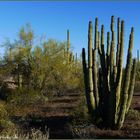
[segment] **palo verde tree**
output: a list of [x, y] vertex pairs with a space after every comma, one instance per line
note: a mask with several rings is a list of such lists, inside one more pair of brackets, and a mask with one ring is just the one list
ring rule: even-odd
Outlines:
[[41, 93], [45, 95], [52, 94], [50, 95], [57, 94], [61, 94], [65, 93], [67, 89], [75, 89], [80, 87], [81, 83], [81, 79], [82, 71], [80, 71], [82, 66], [80, 62], [77, 57], [74, 62], [73, 56], [74, 58], [73, 53], [70, 49], [70, 40], [69, 33], [67, 33], [67, 43], [65, 42], [59, 42], [53, 39], [44, 40], [39, 44], [35, 45], [34, 42], [35, 36], [33, 31], [30, 26], [26, 26], [22, 28], [21, 29], [18, 35], [18, 39], [14, 42], [13, 43], [9, 42], [5, 45], [13, 46], [11, 49], [7, 49], [6, 52], [7, 52], [4, 58], [4, 60], [7, 65], [7, 69], [9, 69], [10, 67], [9, 74], [13, 73], [15, 77], [15, 81], [17, 81], [18, 85], [21, 89], [24, 88], [32, 89]]

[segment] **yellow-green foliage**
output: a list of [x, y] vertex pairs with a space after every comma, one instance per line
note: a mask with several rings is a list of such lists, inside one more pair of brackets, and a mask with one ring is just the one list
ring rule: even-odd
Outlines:
[[127, 117], [132, 120], [140, 120], [140, 112], [138, 110], [130, 109], [128, 113]]
[[0, 101], [0, 134], [11, 134], [14, 129], [15, 129], [15, 125], [11, 122], [9, 118], [9, 114], [7, 110], [6, 111], [6, 106], [4, 102]]
[[23, 27], [20, 31], [19, 34], [19, 38], [13, 43], [9, 43], [11, 42], [6, 43], [6, 46], [10, 46], [6, 51], [3, 61], [6, 65], [5, 66], [5, 70], [3, 66], [2, 70], [5, 71], [4, 75], [9, 75], [13, 74], [15, 82], [16, 82], [19, 88], [30, 89], [36, 90], [41, 94], [39, 95], [44, 95], [63, 94], [69, 89], [75, 90], [76, 89], [81, 89], [83, 88], [82, 79], [82, 75], [81, 64], [80, 60], [76, 57], [76, 59], [74, 62], [74, 57], [72, 52], [69, 47], [69, 50], [73, 59], [68, 63], [65, 53], [65, 52], [67, 45], [65, 42], [59, 42], [55, 40], [51, 39], [47, 40], [48, 41], [43, 41], [37, 45], [33, 43], [35, 39], [34, 38], [35, 35], [30, 26], [25, 27], [27, 28]]
[[43, 94], [45, 93], [46, 94], [62, 94], [67, 90], [65, 89], [73, 88], [71, 89], [80, 88], [80, 85], [79, 85], [81, 81], [79, 74], [83, 74], [81, 73], [80, 72], [80, 62], [77, 62], [77, 66], [76, 68], [74, 63], [70, 64], [68, 64], [66, 59], [64, 55], [65, 43], [58, 42], [54, 40], [50, 39], [52, 40], [49, 40], [43, 44], [43, 49], [39, 48], [40, 47], [35, 48], [34, 52], [33, 53], [33, 58], [34, 60], [32, 64], [33, 64], [32, 75], [32, 83], [34, 87], [40, 89]]
[[39, 92], [32, 89], [21, 88], [19, 89], [13, 90], [9, 96], [8, 95], [7, 101], [13, 104], [20, 106], [25, 106], [31, 104], [36, 104], [40, 102], [42, 103], [45, 102], [45, 97], [41, 96], [41, 94]]

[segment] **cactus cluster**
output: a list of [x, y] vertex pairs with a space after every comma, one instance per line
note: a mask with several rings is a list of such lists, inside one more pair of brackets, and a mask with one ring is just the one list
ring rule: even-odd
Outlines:
[[101, 26], [101, 35], [98, 29], [98, 18], [95, 19], [95, 25], [94, 44], [93, 48], [93, 43], [92, 34], [93, 30], [92, 21], [89, 22], [88, 37], [88, 61], [86, 61], [86, 56], [84, 47], [82, 50], [82, 57], [84, 77], [85, 88], [85, 92], [88, 109], [89, 112], [93, 117], [96, 120], [100, 119], [103, 125], [110, 128], [115, 129], [120, 129], [123, 125], [126, 114], [128, 112], [131, 102], [133, 94], [134, 86], [135, 82], [136, 64], [136, 60], [132, 58], [132, 52], [134, 41], [134, 29], [132, 26], [129, 39], [129, 43], [127, 57], [126, 67], [124, 69], [123, 65], [124, 45], [124, 21], [118, 18], [117, 23], [117, 37], [115, 31], [115, 20], [113, 15], [111, 18], [111, 24], [110, 26], [111, 32], [107, 32], [107, 40], [106, 51], [105, 48], [104, 25]]
[[73, 64], [77, 62], [77, 52], [74, 56], [73, 52], [70, 51], [70, 46], [71, 48], [70, 41], [70, 32], [71, 31], [67, 30], [67, 39], [66, 52], [64, 49], [64, 56], [66, 59], [68, 64]]

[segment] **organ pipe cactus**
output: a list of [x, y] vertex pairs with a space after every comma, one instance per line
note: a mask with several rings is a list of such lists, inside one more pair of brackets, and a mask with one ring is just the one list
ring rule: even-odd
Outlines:
[[137, 50], [137, 60], [139, 63], [139, 50]]
[[[115, 20], [113, 15], [111, 18], [111, 27], [110, 25], [111, 33], [107, 31], [107, 46], [105, 52], [104, 33], [104, 25], [102, 25], [101, 30], [101, 39], [100, 37], [100, 33], [98, 30], [98, 18], [95, 19], [95, 31], [94, 48], [91, 46], [93, 45], [92, 38], [92, 21], [89, 22], [88, 39], [88, 62], [86, 59], [85, 49], [83, 48], [82, 52], [83, 68], [84, 75], [85, 91], [88, 109], [90, 114], [96, 119], [100, 118], [103, 125], [110, 128], [114, 129], [118, 129], [122, 128], [125, 118], [127, 112], [128, 112], [131, 102], [134, 90], [135, 79], [136, 71], [136, 60], [132, 58], [132, 52], [134, 41], [134, 28], [132, 27], [129, 39], [129, 44], [127, 58], [126, 66], [127, 67], [123, 68], [124, 42], [124, 21], [118, 18], [117, 29], [117, 36], [115, 36]], [[117, 38], [117, 43], [115, 42]], [[123, 73], [124, 70], [124, 75]], [[98, 63], [99, 60], [99, 64]]]
[[93, 64], [92, 55], [92, 44], [93, 46], [92, 33], [93, 27], [92, 26], [92, 22], [89, 22], [89, 26], [88, 37], [88, 77], [89, 91], [88, 89], [89, 93], [90, 99], [91, 110], [95, 110], [95, 99], [93, 93], [93, 77], [92, 68]]
[[69, 63], [70, 55], [70, 34], [68, 29], [67, 32], [67, 57]]
[[[70, 32], [71, 31], [67, 30], [67, 40], [66, 51], [66, 55], [63, 56], [65, 57], [66, 56], [67, 63], [69, 64], [69, 65], [74, 63], [75, 62], [74, 58], [75, 60], [74, 55], [70, 50]], [[65, 50], [64, 53], [65, 55]]]

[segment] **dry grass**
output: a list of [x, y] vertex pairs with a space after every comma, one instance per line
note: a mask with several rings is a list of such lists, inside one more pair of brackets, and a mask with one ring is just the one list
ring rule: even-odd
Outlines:
[[16, 131], [12, 133], [12, 135], [5, 134], [1, 134], [0, 137], [0, 139], [4, 139], [17, 140], [30, 140], [28, 139], [33, 140], [48, 140], [49, 138], [49, 131], [47, 128], [44, 134], [41, 130], [37, 129], [39, 130], [33, 129], [30, 130], [32, 131], [25, 133], [24, 133]]

